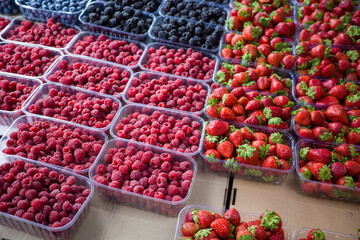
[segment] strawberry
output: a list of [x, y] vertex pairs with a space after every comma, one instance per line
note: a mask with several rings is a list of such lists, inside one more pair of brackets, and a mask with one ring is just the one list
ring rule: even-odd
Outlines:
[[221, 108], [219, 115], [220, 118], [227, 121], [231, 121], [235, 119], [235, 114], [231, 109], [227, 107], [222, 107], [224, 108]]
[[339, 162], [335, 162], [331, 164], [331, 168], [330, 166], [332, 176], [337, 179], [344, 176], [345, 175], [347, 170], [345, 166], [341, 163]]
[[313, 194], [317, 192], [319, 188], [318, 184], [314, 182], [311, 182], [305, 181], [301, 183], [301, 187], [302, 191], [309, 194]]
[[295, 113], [295, 115], [294, 119], [297, 124], [304, 126], [309, 126], [311, 123], [311, 116], [308, 110], [306, 109], [299, 109], [293, 113]]
[[240, 145], [242, 144], [244, 138], [243, 134], [240, 130], [236, 130], [232, 132], [231, 132], [229, 136], [229, 139], [231, 142], [235, 147], [236, 148]]
[[311, 179], [313, 175], [312, 174], [310, 168], [308, 166], [304, 166], [300, 168], [299, 171], [302, 175], [304, 177], [308, 179]]
[[209, 212], [204, 210], [201, 210], [197, 212], [195, 219], [195, 223], [197, 223], [200, 229], [204, 229], [209, 228], [214, 219], [213, 215]]
[[304, 138], [313, 139], [315, 138], [314, 134], [312, 130], [307, 128], [303, 128], [298, 131], [299, 136], [300, 136]]
[[221, 88], [217, 88], [213, 90], [212, 95], [219, 100], [222, 100], [223, 96], [223, 95], [228, 93], [228, 90], [224, 87], [219, 87]]
[[360, 134], [358, 130], [359, 129], [353, 129], [355, 130], [351, 130], [347, 135], [347, 139], [346, 137], [348, 143], [351, 144], [353, 144], [358, 145], [360, 142]]
[[261, 105], [263, 108], [266, 107], [275, 106], [275, 104], [273, 100], [270, 96], [263, 96], [260, 101]]
[[280, 37], [290, 37], [290, 29], [289, 25], [285, 22], [279, 22], [275, 27], [275, 29], [274, 27], [276, 34], [277, 32]]
[[226, 219], [222, 218], [218, 219], [217, 219], [211, 223], [211, 227], [219, 238], [224, 238], [228, 237], [231, 231], [230, 224]]
[[240, 224], [241, 220], [240, 214], [239, 213], [236, 209], [232, 208], [228, 210], [224, 213], [223, 218], [230, 222], [233, 226], [236, 226]]
[[261, 132], [254, 132], [253, 135], [253, 141], [260, 140], [258, 141], [262, 141], [266, 143], [268, 138], [268, 137], [265, 133]]
[[286, 55], [282, 60], [281, 62], [282, 66], [286, 69], [292, 69], [294, 65], [296, 60], [295, 56], [291, 55]]
[[260, 109], [260, 102], [257, 100], [251, 100], [246, 104], [245, 109], [247, 111], [254, 111]]
[[261, 219], [256, 219], [258, 220], [249, 221], [247, 224], [247, 228], [248, 228], [254, 225], [260, 225], [261, 223]]
[[330, 180], [332, 177], [330, 169], [328, 166], [322, 163], [313, 163], [312, 165], [311, 163], [310, 169], [314, 177], [318, 180], [324, 181], [326, 180]]
[[269, 144], [274, 145], [272, 144], [283, 143], [283, 136], [282, 134], [278, 132], [275, 132], [271, 134], [268, 140]]
[[335, 182], [335, 184], [343, 186], [354, 187], [352, 188], [356, 187], [355, 182], [353, 178], [354, 177], [349, 176], [345, 176], [340, 178]]
[[282, 159], [289, 160], [292, 156], [292, 151], [290, 147], [286, 145], [279, 143], [277, 143], [276, 146], [276, 153], [277, 157], [281, 158]]
[[218, 107], [216, 106], [212, 106], [208, 105], [206, 109], [206, 114], [210, 116], [210, 117], [217, 118], [219, 117]]
[[257, 39], [261, 33], [262, 32], [260, 27], [251, 25], [248, 25], [250, 26], [246, 26], [243, 30], [243, 34], [242, 32], [244, 38], [249, 41], [253, 41]]
[[323, 59], [325, 54], [326, 46], [321, 44], [316, 46], [311, 49], [310, 54], [312, 57], [317, 58]]
[[325, 95], [326, 97], [326, 93], [324, 89], [322, 88], [324, 87], [317, 86], [313, 86], [307, 89], [309, 90], [306, 91], [306, 95], [311, 98], [311, 99], [316, 101], [324, 97]]
[[268, 230], [272, 231], [276, 229], [281, 229], [282, 227], [282, 221], [279, 215], [275, 212], [266, 210], [260, 217], [261, 223], [260, 225], [266, 230]]
[[216, 159], [221, 159], [221, 155], [220, 154], [217, 150], [213, 149], [208, 149], [210, 150], [206, 150], [204, 154], [204, 158], [205, 158], [204, 160], [209, 163], [213, 163], [216, 162]]
[[346, 129], [342, 126], [344, 125], [338, 122], [333, 122], [335, 123], [329, 123], [328, 126], [329, 130], [331, 131], [334, 136], [335, 136], [343, 132]]
[[344, 163], [344, 167], [345, 166], [347, 170], [347, 174], [351, 176], [355, 176], [360, 173], [360, 164], [354, 161], [347, 161]]
[[231, 109], [237, 117], [238, 116], [242, 116], [246, 115], [245, 111], [241, 104], [234, 104], [231, 108]]
[[268, 239], [268, 235], [266, 231], [262, 226], [258, 225], [252, 225], [252, 226], [247, 229], [251, 232], [251, 233], [254, 237], [255, 235], [256, 240], [264, 240]]
[[258, 150], [254, 147], [250, 145], [246, 144], [245, 144], [238, 146], [238, 148], [236, 150], [238, 158], [238, 162], [252, 165], [256, 165], [258, 162]]
[[221, 155], [226, 158], [230, 158], [232, 155], [234, 149], [234, 145], [229, 141], [228, 142], [227, 138], [223, 138], [225, 139], [221, 140], [216, 149], [220, 154]]
[[352, 157], [352, 158], [358, 155], [356, 150], [354, 146], [355, 145], [347, 144], [344, 144], [334, 147], [334, 151], [335, 151], [343, 156], [348, 157]]
[[274, 103], [275, 101], [276, 106], [282, 108], [290, 106], [291, 108], [294, 104], [294, 102], [290, 101], [290, 99], [286, 96], [278, 96], [274, 98]]
[[269, 156], [262, 162], [261, 166], [267, 168], [269, 168], [278, 169], [280, 165], [280, 163], [277, 157], [273, 156]]
[[315, 110], [310, 112], [311, 121], [312, 125], [318, 126], [322, 126], [325, 119], [325, 118], [321, 111], [317, 110]]
[[338, 85], [334, 87], [330, 90], [328, 94], [331, 96], [335, 97], [339, 100], [341, 100], [339, 101], [345, 100], [345, 99], [348, 94], [348, 92], [345, 86], [343, 85]]
[[327, 149], [323, 148], [319, 148], [317, 149], [311, 149], [308, 154], [309, 154], [309, 159], [317, 163], [329, 164], [331, 160], [331, 152]]
[[332, 105], [327, 108], [325, 113], [327, 118], [332, 122], [339, 122], [345, 125], [349, 125], [349, 121], [346, 110], [340, 105]]
[[269, 89], [271, 82], [269, 79], [270, 78], [264, 77], [260, 77], [257, 81], [257, 85], [260, 91], [261, 90], [265, 90]]
[[321, 75], [324, 77], [329, 78], [333, 76], [334, 76], [334, 75], [336, 71], [336, 66], [334, 64], [330, 64], [328, 65], [321, 70]]
[[289, 127], [283, 124], [285, 124], [281, 118], [277, 117], [273, 117], [268, 120], [268, 125], [266, 125], [270, 128], [281, 129], [285, 129]]
[[270, 107], [265, 107], [263, 110], [264, 116], [268, 119], [275, 117], [280, 117], [282, 113], [282, 109], [280, 107], [274, 106], [268, 106]]
[[214, 149], [216, 146], [218, 142], [219, 138], [218, 136], [213, 136], [206, 134], [204, 141], [204, 145], [206, 150], [210, 149]]
[[206, 131], [209, 135], [214, 136], [221, 136], [227, 132], [228, 130], [229, 132], [229, 124], [226, 122], [218, 120], [213, 120], [209, 122], [206, 127]]
[[239, 130], [243, 133], [244, 139], [245, 139], [249, 141], [252, 141], [254, 132], [253, 131], [253, 130], [248, 127], [244, 127]]
[[240, 240], [244, 239], [242, 240], [256, 240], [255, 238], [248, 229], [239, 229], [238, 233], [237, 231], [236, 239]]
[[283, 54], [278, 52], [271, 52], [267, 57], [267, 62], [272, 66], [279, 67], [281, 63], [283, 58], [284, 58]]
[[192, 222], [186, 222], [182, 225], [181, 229], [182, 235], [186, 237], [191, 237], [195, 235], [199, 229], [198, 225]]
[[317, 229], [313, 229], [308, 232], [306, 240], [325, 240], [325, 235], [321, 230]]
[[228, 107], [233, 105], [237, 103], [238, 99], [231, 93], [227, 93], [223, 95], [222, 100], [222, 101], [225, 106], [229, 106]]
[[278, 80], [274, 78], [271, 82], [270, 88], [270, 92], [274, 94], [279, 94], [284, 93], [284, 85]]
[[320, 99], [321, 100], [316, 101], [315, 106], [319, 108], [323, 108], [333, 105], [338, 105], [340, 103], [338, 99], [332, 96], [326, 96]]
[[333, 137], [332, 134], [327, 128], [323, 127], [317, 127], [313, 128], [313, 131], [315, 139], [319, 141], [332, 141]]
[[208, 240], [217, 239], [217, 235], [216, 234], [211, 228], [206, 228], [208, 229], [202, 229], [197, 232], [194, 236], [194, 239], [203, 240]]
[[254, 125], [261, 125], [259, 120], [260, 119], [256, 117], [258, 116], [253, 115], [251, 116], [249, 116], [244, 122], [244, 123]]
[[231, 90], [231, 94], [232, 94], [237, 98], [239, 98], [244, 95], [244, 89], [242, 87], [239, 87], [235, 88]]

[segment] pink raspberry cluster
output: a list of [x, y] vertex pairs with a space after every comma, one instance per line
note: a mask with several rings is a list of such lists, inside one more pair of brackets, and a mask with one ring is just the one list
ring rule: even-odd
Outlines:
[[137, 64], [140, 58], [143, 53], [143, 49], [141, 49], [134, 43], [128, 43], [124, 40], [115, 40], [108, 38], [104, 35], [100, 35], [100, 36], [96, 38], [93, 36], [87, 36], [80, 40], [75, 43], [72, 53], [112, 62], [113, 62], [127, 66], [133, 66]]
[[93, 179], [99, 183], [118, 189], [160, 199], [171, 201], [179, 201], [185, 198], [190, 188], [193, 176], [193, 172], [190, 162], [186, 161], [180, 162], [175, 159], [168, 153], [157, 154], [151, 151], [139, 151], [133, 146], [129, 146], [125, 148], [111, 148], [105, 156], [106, 164], [99, 164], [96, 169], [96, 174]]
[[203, 56], [202, 52], [197, 52], [190, 48], [186, 50], [182, 48], [177, 49], [171, 48], [170, 49], [165, 46], [161, 46], [160, 48], [156, 49], [153, 47], [149, 48], [148, 51], [147, 62], [141, 66], [145, 68], [161, 72], [168, 73], [181, 76], [186, 77], [203, 80], [210, 80], [213, 76], [216, 63], [215, 59], [210, 59], [209, 57]]
[[30, 113], [37, 114], [77, 123], [87, 126], [98, 128], [103, 128], [109, 125], [113, 118], [119, 108], [119, 103], [109, 98], [104, 98], [90, 97], [83, 93], [77, 92], [79, 93], [74, 94], [70, 92], [58, 91], [55, 89], [50, 89], [48, 96], [42, 99], [38, 99], [34, 104], [30, 105], [29, 110]]
[[127, 90], [127, 94], [131, 102], [146, 104], [147, 105], [184, 111], [195, 112], [200, 111], [203, 109], [208, 92], [201, 84], [189, 85], [183, 84], [182, 79], [169, 80], [165, 77], [160, 77], [154, 78], [148, 77], [147, 73], [142, 73], [137, 77], [133, 77], [131, 81], [131, 87]]
[[65, 85], [69, 85], [94, 91], [105, 94], [114, 95], [118, 95], [123, 92], [128, 81], [131, 75], [129, 71], [111, 67], [100, 67], [84, 62], [79, 61], [73, 63], [69, 65], [66, 60], [61, 60], [56, 65], [61, 69], [56, 71], [46, 79], [50, 80], [49, 81], [61, 83]]
[[200, 123], [196, 121], [192, 121], [189, 117], [184, 117], [181, 119], [177, 119], [173, 116], [169, 115], [168, 116], [158, 111], [155, 111], [150, 115], [137, 112], [130, 114], [126, 118], [122, 118], [116, 126], [116, 136], [123, 138], [141, 142], [181, 152], [190, 153], [194, 152], [198, 150], [201, 137]]
[[36, 121], [32, 124], [18, 124], [18, 130], [11, 133], [6, 143], [7, 148], [2, 151], [6, 154], [15, 155], [68, 168], [76, 170], [83, 170], [89, 168], [95, 160], [101, 150], [104, 143], [103, 140], [98, 140], [93, 136], [88, 134], [79, 128], [71, 129], [66, 124], [58, 125], [44, 121]]
[[12, 43], [7, 43], [0, 46], [0, 71], [2, 71], [24, 75], [31, 76], [39, 76], [43, 75], [55, 60], [59, 56], [52, 56], [51, 51], [40, 47], [34, 47], [19, 45]]
[[10, 22], [10, 21], [11, 20], [7, 19], [0, 17], [0, 31], [4, 29]]
[[77, 179], [73, 176], [68, 177], [46, 167], [37, 167], [33, 164], [20, 160], [10, 163], [5, 163], [0, 166], [0, 211], [9, 214], [47, 226], [57, 228], [65, 225], [69, 223], [80, 209], [89, 195], [91, 190], [84, 186], [77, 184]]
[[13, 111], [20, 110], [23, 104], [28, 98], [34, 90], [38, 85], [31, 86], [14, 81], [10, 81], [1, 77], [0, 78], [0, 110], [11, 111]]
[[62, 48], [66, 46], [73, 38], [78, 32], [76, 29], [70, 28], [65, 28], [61, 23], [57, 23], [54, 18], [50, 18], [46, 23], [34, 23], [30, 21], [21, 21], [20, 25], [16, 25], [13, 29], [8, 32], [7, 36], [7, 40], [11, 40], [29, 43], [43, 45], [51, 47]]

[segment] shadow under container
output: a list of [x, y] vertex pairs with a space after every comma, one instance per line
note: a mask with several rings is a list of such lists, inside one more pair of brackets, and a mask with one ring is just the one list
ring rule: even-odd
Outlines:
[[34, 164], [36, 168], [42, 167], [46, 167], [51, 171], [55, 171], [59, 174], [63, 174], [67, 177], [74, 176], [76, 180], [76, 185], [84, 186], [90, 190], [90, 194], [86, 199], [79, 210], [71, 221], [67, 224], [61, 227], [55, 228], [43, 225], [34, 221], [27, 220], [19, 217], [2, 212], [0, 212], [0, 222], [1, 224], [19, 231], [30, 234], [43, 239], [54, 240], [61, 240], [70, 239], [74, 234], [84, 220], [89, 210], [90, 206], [90, 201], [93, 195], [94, 191], [94, 186], [92, 182], [87, 178], [59, 168], [52, 165], [46, 164], [31, 160], [25, 159], [20, 158], [16, 156], [6, 156], [4, 160], [10, 163], [20, 159], [27, 163]]
[[[111, 140], [107, 142], [90, 170], [90, 180], [93, 182], [101, 197], [115, 202], [154, 213], [171, 217], [176, 217], [181, 209], [184, 207], [191, 194], [198, 168], [196, 161], [185, 154], [170, 150], [164, 149], [159, 147], [123, 139], [119, 139], [117, 140]], [[158, 154], [166, 153], [170, 154], [173, 158], [172, 162], [182, 162], [186, 161], [191, 163], [190, 170], [193, 170], [193, 177], [186, 197], [180, 201], [173, 202], [160, 199], [122, 190], [98, 183], [93, 179], [96, 174], [96, 169], [99, 164], [105, 164], [105, 156], [111, 148], [125, 148], [129, 146], [134, 146], [139, 151], [151, 151]]]

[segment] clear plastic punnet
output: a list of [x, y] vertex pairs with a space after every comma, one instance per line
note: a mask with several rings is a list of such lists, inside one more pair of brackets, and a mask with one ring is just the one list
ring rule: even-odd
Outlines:
[[63, 240], [70, 239], [74, 234], [84, 220], [90, 208], [90, 201], [93, 195], [94, 191], [94, 184], [87, 178], [60, 168], [47, 164], [31, 160], [18, 158], [18, 157], [7, 156], [2, 159], [1, 164], [6, 162], [10, 163], [20, 159], [27, 163], [34, 164], [36, 168], [43, 167], [47, 167], [50, 171], [54, 171], [59, 174], [63, 174], [67, 177], [74, 176], [76, 180], [76, 184], [90, 189], [90, 193], [84, 202], [79, 210], [69, 223], [61, 227], [56, 228], [43, 225], [34, 221], [27, 220], [4, 212], [0, 212], [0, 222], [1, 224], [14, 229], [20, 231], [30, 234], [43, 239], [56, 240]]
[[[181, 209], [184, 207], [191, 194], [198, 168], [197, 164], [194, 159], [185, 154], [170, 150], [164, 149], [159, 147], [123, 139], [116, 140], [111, 140], [107, 142], [90, 170], [90, 178], [99, 192], [100, 196], [118, 203], [141, 209], [170, 217], [176, 217]], [[190, 187], [186, 196], [180, 201], [169, 201], [152, 197], [146, 196], [132, 192], [127, 191], [108, 186], [97, 182], [94, 178], [96, 174], [96, 169], [99, 164], [105, 164], [105, 156], [111, 148], [125, 148], [128, 146], [134, 146], [139, 151], [151, 151], [159, 154], [164, 153], [168, 153], [173, 157], [172, 162], [181, 162], [186, 161], [190, 163], [191, 165], [190, 169], [193, 170], [193, 176]]]

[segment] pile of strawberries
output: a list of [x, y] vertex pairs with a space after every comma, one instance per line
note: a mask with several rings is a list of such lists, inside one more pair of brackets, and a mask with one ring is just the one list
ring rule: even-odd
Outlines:
[[272, 96], [262, 96], [258, 91], [246, 92], [244, 91], [243, 87], [239, 87], [229, 90], [224, 87], [220, 88], [216, 88], [209, 96], [206, 111], [207, 115], [212, 118], [219, 118], [228, 121], [234, 121], [252, 125], [259, 125], [277, 129], [288, 129], [289, 127], [287, 121], [290, 120], [292, 108], [294, 104], [287, 96], [277, 96], [273, 98]]
[[221, 160], [225, 161], [229, 166], [234, 165], [236, 166], [238, 163], [259, 166], [266, 168], [279, 169], [285, 170], [290, 168], [292, 157], [292, 151], [290, 147], [284, 143], [283, 135], [277, 132], [270, 134], [259, 131], [255, 131], [247, 127], [237, 128], [233, 125], [230, 125], [226, 122], [218, 120], [213, 120], [208, 123], [206, 127], [206, 133], [204, 143], [204, 160], [211, 164]]
[[224, 213], [222, 217], [219, 213], [212, 213], [208, 211], [195, 209], [187, 214], [184, 222], [181, 226], [181, 231], [182, 237], [178, 240], [213, 239], [237, 239], [241, 240], [243, 239], [264, 240], [273, 239], [284, 240], [285, 238], [282, 219], [276, 212], [266, 210], [258, 219], [250, 221], [242, 221], [242, 218], [237, 210], [233, 208], [231, 208]]
[[[338, 185], [345, 186], [353, 188], [353, 194], [360, 198], [360, 158], [359, 149], [355, 148], [354, 145], [346, 144], [335, 146], [319, 145], [310, 145], [310, 147], [304, 147], [299, 150], [299, 171], [302, 176], [307, 179], [314, 180], [312, 181], [303, 181], [301, 184], [301, 190], [306, 193], [313, 194], [320, 192], [330, 197], [341, 195], [341, 189], [337, 189], [333, 184]], [[315, 182], [316, 180], [319, 184]]]
[[301, 107], [294, 111], [293, 112], [295, 125], [294, 127], [296, 132], [300, 137], [324, 142], [347, 143], [356, 145], [360, 143], [360, 110], [356, 109], [347, 111], [343, 106], [336, 104], [328, 107], [324, 110], [316, 109], [312, 107]]
[[249, 91], [258, 90], [269, 92], [273, 94], [280, 95], [284, 95], [288, 96], [291, 94], [292, 82], [289, 74], [289, 77], [282, 77], [275, 73], [288, 75], [288, 73], [280, 71], [274, 71], [270, 65], [266, 64], [259, 64], [254, 68], [248, 68], [243, 66], [239, 64], [233, 64], [226, 62], [222, 62], [220, 69], [216, 73], [216, 82], [229, 87], [243, 87], [245, 91]]
[[263, 36], [264, 35], [270, 38], [277, 37], [277, 36], [291, 38], [295, 32], [296, 26], [290, 17], [293, 15], [292, 10], [289, 4], [285, 4], [280, 2], [274, 3], [278, 5], [260, 4], [249, 4], [249, 1], [242, 0], [241, 2], [235, 1], [229, 17], [226, 22], [228, 30], [236, 30], [243, 33], [241, 34], [250, 41], [257, 40], [259, 36]]
[[289, 39], [284, 39], [277, 37], [271, 39], [267, 36], [260, 37], [258, 41], [251, 41], [245, 37], [246, 35], [239, 34], [235, 32], [230, 32], [225, 35], [223, 40], [224, 44], [221, 51], [221, 57], [226, 60], [235, 59], [241, 60], [241, 65], [245, 66], [249, 64], [254, 62], [258, 64], [262, 63], [277, 67], [281, 67], [287, 69], [292, 69], [295, 63], [295, 57], [296, 56], [292, 55], [293, 49]]
[[336, 77], [334, 78], [340, 79], [345, 78], [343, 79], [354, 81], [358, 80], [360, 76], [360, 69], [359, 65], [360, 61], [360, 51], [357, 49], [348, 50], [348, 49], [344, 47], [340, 47], [332, 46], [334, 47], [329, 47], [323, 44], [313, 46], [308, 42], [300, 42], [296, 47], [297, 58], [296, 65], [297, 73], [300, 75], [309, 75], [318, 77], [329, 78]]
[[320, 108], [324, 108], [332, 105], [339, 104], [345, 107], [350, 108], [360, 108], [360, 95], [359, 93], [360, 89], [359, 85], [351, 81], [346, 82], [333, 78], [323, 81], [313, 78], [309, 76], [301, 76], [297, 78], [297, 83], [295, 87], [295, 95], [297, 98], [297, 100], [313, 105]]

